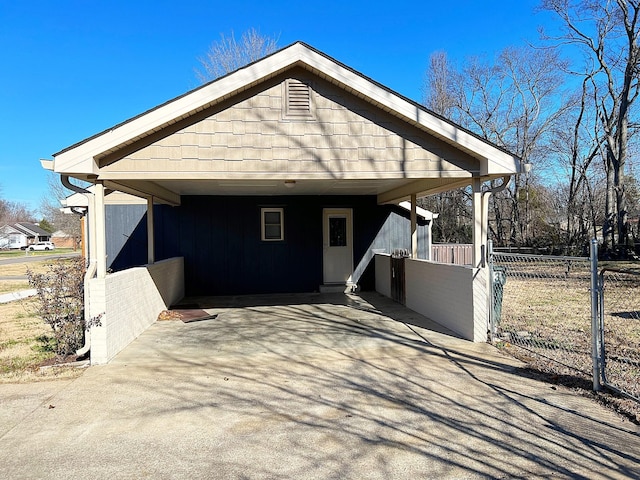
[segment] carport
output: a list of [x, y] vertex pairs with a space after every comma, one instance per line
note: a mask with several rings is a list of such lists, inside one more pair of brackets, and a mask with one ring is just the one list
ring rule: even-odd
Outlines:
[[[88, 197], [90, 244], [87, 315], [102, 318], [102, 324], [90, 330], [92, 363], [106, 363], [156, 319], [158, 314], [187, 294], [254, 294], [370, 289], [389, 295], [390, 249], [401, 248], [411, 253], [406, 268], [406, 305], [471, 341], [485, 341], [487, 335], [489, 284], [484, 261], [490, 180], [498, 180], [502, 189], [523, 167], [516, 157], [303, 43], [297, 43], [59, 152], [42, 166], [62, 175], [63, 182]], [[419, 257], [417, 197], [467, 186], [472, 188], [474, 220], [474, 259], [471, 267], [442, 266]], [[146, 199], [146, 264], [107, 275], [106, 248], [105, 194], [115, 190]], [[404, 228], [398, 220], [398, 204], [409, 200], [411, 208]], [[73, 186], [70, 177], [94, 183], [90, 193]]]
[[5, 478], [294, 478], [299, 479], [484, 478], [638, 478], [640, 474], [640, 438], [637, 426], [624, 421], [602, 406], [563, 387], [541, 382], [523, 375], [522, 365], [485, 343], [472, 343], [458, 338], [427, 319], [379, 294], [310, 294], [197, 300], [218, 318], [201, 322], [157, 321], [107, 365], [90, 367], [81, 377], [69, 382], [0, 386], [3, 407], [0, 417], [0, 462]]

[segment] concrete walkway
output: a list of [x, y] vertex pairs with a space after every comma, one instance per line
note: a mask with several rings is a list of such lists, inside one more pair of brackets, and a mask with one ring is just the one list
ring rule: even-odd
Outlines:
[[178, 321], [157, 322], [107, 366], [91, 367], [74, 381], [21, 385], [0, 385], [0, 462], [3, 478], [228, 478], [264, 479], [435, 478], [640, 478], [640, 429], [593, 402], [564, 389], [521, 376], [518, 362], [500, 355], [492, 346], [462, 341], [424, 318], [380, 296], [309, 295], [305, 296], [197, 300], [198, 305], [218, 314], [217, 319], [185, 324]]
[[23, 290], [4, 294], [0, 294], [0, 304], [4, 303], [8, 303], [14, 301], [19, 300], [33, 296], [37, 294], [37, 289], [26, 289], [28, 290]]

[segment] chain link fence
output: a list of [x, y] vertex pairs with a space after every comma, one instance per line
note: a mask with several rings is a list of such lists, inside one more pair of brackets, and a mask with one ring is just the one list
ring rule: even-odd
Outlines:
[[604, 268], [600, 273], [600, 326], [601, 369], [602, 383], [613, 389], [625, 394], [640, 402], [640, 272], [609, 268]]
[[593, 390], [599, 390], [601, 384], [640, 404], [640, 270], [603, 267], [598, 275], [595, 243], [592, 247], [592, 259], [584, 257], [562, 257], [492, 252], [490, 256], [493, 306], [491, 314], [490, 340], [527, 363], [534, 369], [554, 375], [562, 375], [580, 382], [593, 382]]
[[493, 308], [490, 333], [492, 342], [506, 349], [515, 356], [527, 362], [531, 367], [548, 373], [575, 376], [589, 380], [593, 370], [592, 352], [590, 284], [591, 268], [589, 258], [577, 257], [564, 257], [501, 253], [496, 252], [491, 255]]

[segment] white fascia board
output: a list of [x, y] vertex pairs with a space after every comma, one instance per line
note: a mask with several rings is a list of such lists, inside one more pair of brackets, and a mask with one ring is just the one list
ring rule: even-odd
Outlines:
[[[431, 220], [437, 218], [438, 214], [434, 214], [434, 213], [430, 211], [417, 206], [416, 207], [416, 214], [426, 220]], [[411, 202], [407, 201], [399, 202], [399, 206], [406, 210], [411, 211]]]
[[[105, 205], [115, 205], [122, 204], [126, 205], [137, 204], [147, 204], [147, 200], [142, 198], [118, 191], [113, 191], [105, 195]], [[63, 207], [69, 209], [83, 207], [88, 207], [88, 199], [86, 194], [78, 193], [74, 193], [61, 201]], [[94, 187], [93, 185], [86, 189], [91, 193], [93, 193]]]
[[71, 172], [76, 173], [96, 173], [94, 157], [149, 133], [160, 129], [207, 107], [251, 86], [256, 82], [274, 75], [285, 69], [289, 68], [298, 61], [294, 47], [282, 51], [250, 66], [237, 71], [210, 84], [196, 90], [108, 131], [72, 149], [63, 152], [55, 157], [55, 171], [59, 173]]
[[40, 161], [42, 168], [49, 171], [53, 171], [54, 169], [54, 160], [40, 159]]
[[433, 134], [474, 153], [481, 161], [482, 175], [495, 174], [513, 174], [519, 172], [519, 159], [431, 114], [413, 104], [302, 44], [297, 43], [264, 59], [230, 74], [119, 126], [60, 154], [55, 157], [55, 171], [59, 173], [98, 173], [94, 158], [114, 148], [129, 143], [135, 139], [162, 128], [250, 87], [257, 82], [275, 75], [299, 63], [344, 85], [358, 94], [399, 115], [417, 123]]
[[518, 158], [501, 150], [457, 127], [435, 116], [400, 97], [360, 76], [348, 69], [311, 50], [299, 45], [303, 50], [300, 58], [306, 63], [338, 81], [359, 92], [379, 104], [419, 124], [429, 131], [475, 153], [481, 161], [482, 167], [481, 175], [500, 174], [514, 174], [520, 172], [520, 162]]
[[2, 225], [1, 230], [8, 234], [11, 233], [16, 233], [24, 235], [24, 232], [17, 230], [16, 228], [9, 224], [7, 224], [3, 226]]
[[61, 201], [63, 207], [88, 207], [88, 200], [85, 194], [78, 193], [74, 193]]

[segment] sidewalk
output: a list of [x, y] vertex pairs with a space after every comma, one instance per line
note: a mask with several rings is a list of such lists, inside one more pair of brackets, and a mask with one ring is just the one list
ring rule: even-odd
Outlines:
[[4, 294], [0, 294], [0, 304], [7, 303], [14, 301], [23, 299], [32, 296], [36, 295], [37, 293], [36, 289], [30, 289], [14, 292]]

